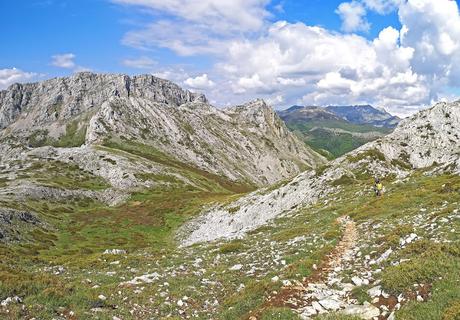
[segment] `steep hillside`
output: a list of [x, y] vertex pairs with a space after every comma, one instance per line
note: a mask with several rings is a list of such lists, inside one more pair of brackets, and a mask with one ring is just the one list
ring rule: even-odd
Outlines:
[[364, 144], [379, 138], [391, 132], [391, 129], [364, 124], [355, 124], [346, 120], [339, 116], [320, 107], [303, 107], [295, 106], [285, 110], [277, 112], [288, 127], [293, 132], [308, 145], [320, 153], [331, 159], [336, 158], [359, 147]]
[[376, 126], [378, 127], [393, 128], [397, 126], [401, 119], [396, 116], [394, 116], [385, 111], [377, 109], [369, 105], [358, 105], [356, 106], [332, 106], [326, 107], [326, 110], [352, 123], [357, 124], [366, 124]]
[[431, 168], [432, 172], [449, 172], [455, 174], [460, 174], [459, 162], [460, 158], [460, 126], [460, 102], [449, 104], [441, 102], [432, 108], [418, 113], [410, 118], [404, 120], [393, 133], [367, 144], [348, 154], [315, 171], [308, 171], [301, 174], [288, 183], [277, 188], [267, 190], [267, 192], [259, 191], [239, 200], [231, 206], [238, 208], [229, 215], [228, 207], [219, 208], [211, 211], [189, 227], [194, 231], [184, 240], [184, 244], [190, 244], [200, 241], [207, 241], [225, 237], [233, 238], [238, 237], [276, 217], [304, 205], [309, 205], [323, 198], [338, 193], [341, 185], [364, 182], [376, 177], [385, 178], [391, 180], [407, 178], [416, 169]]
[[261, 185], [273, 183], [281, 179], [290, 177], [303, 170], [314, 167], [324, 162], [322, 158], [305, 146], [291, 134], [272, 109], [260, 100], [252, 102], [242, 106], [220, 110], [205, 103], [199, 102], [184, 104], [176, 108], [166, 108], [146, 100], [139, 100], [115, 98], [105, 103], [90, 121], [87, 137], [87, 144], [104, 143], [108, 137], [116, 137], [144, 143], [180, 160], [216, 174], [225, 176], [233, 180], [247, 181]]

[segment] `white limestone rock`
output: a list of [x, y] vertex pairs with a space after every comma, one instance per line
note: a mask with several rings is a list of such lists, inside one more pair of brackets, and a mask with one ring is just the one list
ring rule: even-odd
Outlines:
[[380, 315], [380, 309], [370, 304], [365, 304], [367, 305], [349, 305], [343, 310], [341, 312], [346, 315], [350, 315], [359, 317], [365, 320], [370, 320]]
[[342, 307], [343, 303], [341, 301], [330, 298], [328, 298], [326, 299], [320, 300], [319, 303], [323, 308], [330, 311], [334, 311], [338, 310]]

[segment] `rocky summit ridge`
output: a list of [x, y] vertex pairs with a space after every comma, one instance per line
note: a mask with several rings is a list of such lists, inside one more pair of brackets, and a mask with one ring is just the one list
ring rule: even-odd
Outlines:
[[195, 94], [181, 88], [172, 82], [149, 75], [143, 75], [130, 77], [126, 75], [106, 74], [97, 74], [89, 72], [82, 72], [70, 77], [56, 78], [36, 83], [16, 84], [11, 85], [7, 90], [0, 91], [0, 128], [10, 127], [7, 133], [29, 130], [36, 126], [47, 126], [51, 129], [55, 129], [59, 132], [50, 131], [51, 136], [57, 136], [62, 128], [59, 124], [64, 125], [66, 121], [74, 117], [97, 109], [111, 97], [128, 98], [142, 98], [172, 106], [178, 106], [187, 102], [198, 101], [206, 102], [206, 98], [200, 94]]
[[364, 124], [373, 125], [378, 127], [395, 128], [401, 120], [399, 117], [392, 115], [383, 109], [377, 109], [370, 105], [356, 105], [354, 106], [329, 106], [325, 108], [328, 111], [335, 114], [340, 117], [346, 120], [356, 124]]

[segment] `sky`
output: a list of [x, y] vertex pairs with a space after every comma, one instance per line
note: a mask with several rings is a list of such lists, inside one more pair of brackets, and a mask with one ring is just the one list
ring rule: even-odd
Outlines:
[[301, 0], [13, 0], [0, 0], [0, 89], [5, 89], [13, 83], [38, 81], [58, 76], [67, 76], [83, 71], [110, 73], [141, 74], [147, 73], [170, 80], [189, 90], [203, 92], [214, 105], [223, 107], [262, 98], [278, 109], [294, 105], [342, 105], [369, 104], [386, 109], [394, 114], [405, 116], [439, 101], [454, 100], [460, 95], [460, 19], [458, 3], [452, 0], [353, 0], [349, 1]]

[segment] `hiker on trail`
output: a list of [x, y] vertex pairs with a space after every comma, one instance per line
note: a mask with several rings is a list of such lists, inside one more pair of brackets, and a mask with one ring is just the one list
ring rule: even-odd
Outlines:
[[381, 179], [377, 178], [375, 180], [374, 189], [376, 196], [382, 196], [383, 194], [383, 185], [380, 180]]

